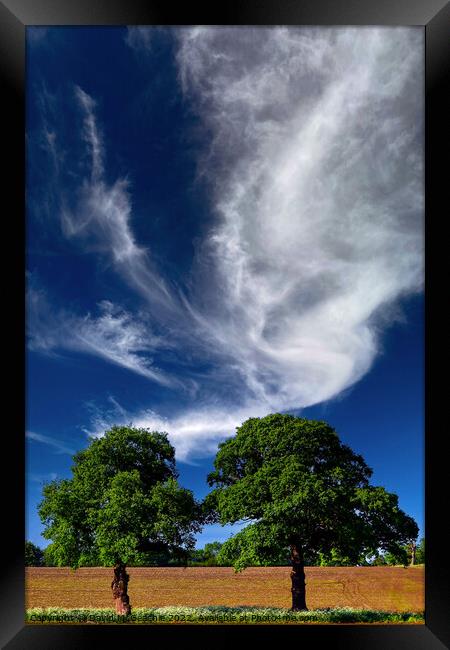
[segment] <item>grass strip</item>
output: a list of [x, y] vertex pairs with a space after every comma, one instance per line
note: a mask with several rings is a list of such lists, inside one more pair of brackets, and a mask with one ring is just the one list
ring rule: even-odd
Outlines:
[[331, 608], [294, 612], [288, 609], [277, 608], [209, 606], [195, 607], [169, 606], [156, 608], [133, 608], [131, 616], [118, 616], [113, 609], [90, 609], [34, 608], [26, 610], [26, 622], [39, 624], [54, 623], [137, 623], [151, 624], [164, 623], [238, 623], [242, 624], [275, 623], [380, 623], [424, 623], [424, 612], [395, 612], [349, 608]]

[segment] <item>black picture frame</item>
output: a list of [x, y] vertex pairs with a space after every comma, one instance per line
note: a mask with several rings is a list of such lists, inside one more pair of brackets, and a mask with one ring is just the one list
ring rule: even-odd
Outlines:
[[[114, 643], [135, 647], [142, 641], [147, 644], [162, 633], [166, 643], [178, 643], [194, 632], [200, 636], [204, 644], [237, 639], [255, 644], [260, 633], [274, 630], [297, 644], [324, 643], [325, 647], [394, 650], [401, 648], [431, 650], [450, 647], [450, 583], [444, 527], [448, 517], [445, 506], [450, 502], [447, 456], [445, 452], [446, 420], [445, 370], [443, 356], [448, 329], [438, 306], [446, 294], [443, 288], [448, 255], [443, 229], [446, 215], [444, 197], [449, 166], [445, 134], [448, 112], [444, 94], [449, 85], [449, 49], [450, 4], [442, 0], [277, 0], [243, 1], [203, 6], [186, 3], [175, 7], [166, 2], [137, 0], [3, 0], [0, 4], [0, 71], [2, 86], [3, 132], [10, 144], [3, 147], [5, 192], [9, 200], [9, 209], [4, 211], [5, 249], [10, 255], [4, 275], [9, 281], [4, 296], [9, 305], [5, 340], [13, 362], [9, 368], [7, 385], [16, 402], [13, 409], [8, 401], [9, 422], [4, 431], [3, 477], [8, 466], [13, 469], [3, 483], [4, 536], [7, 540], [6, 566], [2, 565], [1, 646], [12, 650], [36, 648], [87, 648], [114, 639]], [[25, 380], [26, 376], [24, 342], [25, 194], [24, 190], [25, 170], [25, 28], [34, 25], [136, 25], [238, 24], [257, 25], [286, 24], [311, 25], [422, 25], [425, 31], [426, 75], [425, 180], [426, 184], [425, 257], [426, 352], [425, 365], [425, 482], [427, 555], [425, 577], [425, 625], [372, 625], [236, 626], [175, 626], [101, 625], [33, 626], [24, 624], [24, 482]]]

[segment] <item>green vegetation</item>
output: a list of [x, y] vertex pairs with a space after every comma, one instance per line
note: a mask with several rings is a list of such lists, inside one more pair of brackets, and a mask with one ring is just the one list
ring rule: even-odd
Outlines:
[[[189, 550], [187, 558], [187, 566], [232, 566], [231, 562], [226, 562], [218, 557], [223, 543], [217, 541], [206, 544], [204, 548]], [[53, 544], [50, 544], [43, 550], [30, 542], [26, 542], [25, 566], [38, 566], [53, 567], [57, 566], [54, 554]], [[390, 553], [379, 553], [376, 557], [369, 559], [361, 557], [358, 562], [358, 566], [409, 566], [411, 561], [410, 545], [404, 547], [405, 554], [401, 553], [399, 558]], [[340, 556], [334, 548], [329, 555], [318, 553], [316, 558], [311, 558], [311, 563], [306, 563], [307, 566], [356, 566], [348, 557]], [[186, 566], [186, 561], [170, 557], [169, 553], [152, 554], [152, 566]], [[423, 566], [425, 562], [425, 539], [421, 538], [416, 549], [415, 566]], [[290, 566], [290, 561], [287, 555], [276, 561], [272, 561], [271, 566]], [[130, 563], [129, 566], [143, 567], [149, 565], [139, 561]], [[110, 566], [91, 561], [90, 564], [83, 564], [83, 566]], [[34, 551], [29, 550], [34, 547]], [[260, 566], [260, 563], [254, 565]]]
[[[422, 537], [417, 545], [413, 543], [404, 546], [396, 553], [389, 552], [385, 553], [380, 553], [373, 559], [372, 564], [376, 566], [397, 566], [401, 565], [405, 566], [412, 565], [423, 565], [425, 562], [425, 538]], [[413, 546], [415, 547], [413, 556]]]
[[250, 418], [239, 427], [235, 436], [220, 444], [214, 463], [215, 471], [208, 475], [208, 485], [216, 487], [204, 500], [211, 519], [222, 523], [249, 522], [246, 527], [223, 544], [218, 555], [218, 562], [231, 563], [238, 572], [248, 566], [268, 566], [289, 557], [292, 565], [292, 610], [306, 610], [304, 565], [339, 559], [356, 566], [362, 558], [378, 555], [380, 549], [398, 556], [404, 546], [417, 538], [418, 528], [414, 520], [398, 508], [398, 497], [381, 487], [368, 484], [372, 472], [363, 459], [340, 441], [334, 429], [325, 422], [309, 420], [289, 415], [273, 414], [262, 418]]
[[188, 566], [225, 566], [219, 562], [218, 555], [223, 544], [220, 542], [216, 541], [211, 543], [206, 544], [203, 549], [196, 549], [190, 552]]
[[195, 535], [201, 528], [201, 507], [195, 500], [191, 491], [179, 486], [175, 466], [175, 454], [166, 434], [128, 427], [112, 427], [103, 437], [93, 440], [88, 448], [75, 454], [72, 470], [73, 478], [53, 481], [43, 486], [43, 500], [38, 509], [45, 528], [43, 536], [52, 541], [51, 548], [46, 554], [52, 565], [73, 567], [99, 565], [110, 565], [118, 563], [152, 566], [171, 558], [186, 561], [190, 550], [194, 549]]
[[30, 541], [25, 541], [25, 566], [44, 566], [44, 552], [38, 546], [34, 544]]
[[387, 623], [420, 623], [424, 621], [424, 612], [392, 612], [347, 608], [339, 608], [296, 612], [291, 610], [278, 608], [238, 607], [208, 606], [199, 607], [136, 608], [130, 617], [119, 616], [111, 609], [75, 609], [49, 608], [45, 609], [37, 608], [26, 610], [26, 621], [30, 623], [72, 623], [76, 622], [83, 623], [89, 622], [98, 623], [125, 622], [148, 623], [245, 623], [249, 624], [272, 623]]
[[[72, 479], [55, 480], [45, 485], [38, 512], [45, 527], [43, 536], [52, 542], [43, 552], [29, 542], [25, 562], [30, 566], [103, 566], [120, 565], [123, 572], [126, 566], [233, 566], [237, 572], [249, 566], [292, 565], [292, 611], [307, 611], [304, 566], [342, 566], [419, 563], [424, 560], [425, 548], [423, 538], [416, 548], [418, 528], [414, 520], [400, 509], [396, 495], [369, 483], [372, 471], [361, 457], [340, 441], [334, 429], [325, 422], [272, 413], [264, 418], [251, 418], [238, 427], [235, 436], [220, 444], [214, 463], [215, 470], [208, 475], [208, 484], [213, 488], [202, 503], [197, 502], [191, 492], [178, 484], [175, 463], [175, 451], [166, 434], [127, 426], [115, 426], [73, 457]], [[195, 536], [205, 523], [247, 523], [242, 530], [224, 543], [215, 542], [195, 550]]]
[[419, 565], [421, 564], [425, 564], [425, 537], [421, 538], [416, 548], [416, 551], [415, 564]]

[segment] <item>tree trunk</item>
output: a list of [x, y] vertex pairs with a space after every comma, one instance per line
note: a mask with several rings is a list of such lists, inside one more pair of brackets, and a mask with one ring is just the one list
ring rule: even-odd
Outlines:
[[111, 584], [114, 600], [115, 598], [115, 605], [116, 613], [120, 615], [129, 615], [131, 612], [131, 608], [127, 591], [128, 588], [129, 576], [126, 571], [126, 565], [120, 562], [114, 566], [114, 578]]
[[303, 554], [301, 546], [297, 544], [290, 545], [291, 553], [291, 561], [292, 567], [291, 576], [292, 588], [291, 586], [292, 598], [292, 610], [296, 611], [307, 610], [306, 601], [306, 596], [304, 562]]
[[413, 542], [411, 545], [411, 559], [410, 564], [411, 566], [415, 565], [416, 555], [416, 543]]

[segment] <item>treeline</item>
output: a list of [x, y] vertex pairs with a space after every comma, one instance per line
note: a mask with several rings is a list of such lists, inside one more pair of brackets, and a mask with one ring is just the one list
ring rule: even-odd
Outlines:
[[[129, 565], [131, 566], [202, 566], [206, 567], [221, 566], [232, 566], [231, 562], [226, 560], [220, 552], [223, 546], [221, 542], [216, 541], [207, 544], [202, 548], [189, 551], [184, 559], [171, 557], [169, 553], [149, 554], [140, 561]], [[425, 538], [421, 538], [417, 546], [407, 545], [402, 548], [402, 552], [396, 554], [388, 553], [382, 553], [370, 558], [360, 558], [358, 566], [397, 566], [420, 565], [425, 564]], [[25, 544], [25, 565], [37, 567], [53, 567], [58, 566], [51, 543], [44, 550], [28, 540]], [[329, 559], [322, 555], [317, 558], [307, 558], [307, 566], [355, 566], [353, 561], [334, 552]], [[271, 566], [290, 566], [290, 560], [287, 548], [284, 556], [281, 552], [279, 560], [273, 562]], [[83, 566], [103, 566], [98, 558], [93, 557]]]
[[387, 553], [381, 554], [373, 559], [372, 564], [378, 566], [391, 565], [420, 565], [425, 564], [425, 539], [423, 536], [417, 544], [412, 544], [402, 547], [402, 553], [399, 555], [395, 555], [391, 553]]
[[[185, 558], [175, 557], [168, 552], [151, 553], [143, 554], [140, 561], [130, 562], [129, 566], [146, 566], [150, 567], [159, 566], [231, 566], [230, 562], [222, 563], [218, 555], [223, 544], [218, 541], [206, 544], [204, 548], [191, 550], [187, 552]], [[55, 553], [55, 549], [51, 543], [44, 550], [30, 541], [26, 541], [25, 546], [25, 565], [39, 567], [54, 567], [59, 565]], [[83, 566], [111, 566], [102, 562], [99, 558], [92, 556], [89, 560], [83, 563]]]

